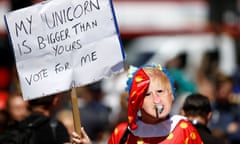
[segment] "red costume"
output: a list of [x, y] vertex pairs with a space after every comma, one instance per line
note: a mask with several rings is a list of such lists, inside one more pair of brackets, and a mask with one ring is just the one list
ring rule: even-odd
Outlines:
[[[127, 127], [130, 131], [126, 138], [125, 144], [203, 144], [203, 143], [197, 131], [189, 121], [187, 121], [185, 117], [177, 115], [169, 117], [162, 121], [156, 124], [147, 124], [143, 122], [138, 118], [137, 114], [138, 110], [142, 107], [144, 98], [150, 82], [149, 78], [142, 68], [134, 70], [136, 71], [130, 78], [128, 82], [130, 86], [129, 88], [128, 111], [128, 123], [122, 123], [117, 126], [109, 139], [108, 144], [119, 144], [125, 132]], [[166, 71], [160, 67], [156, 67], [167, 75]]]
[[[126, 144], [203, 144], [203, 143], [197, 131], [190, 122], [185, 119], [184, 117], [176, 115], [158, 124], [151, 125], [149, 124], [144, 124], [143, 122], [139, 121], [137, 122], [138, 128], [135, 130], [131, 131], [125, 143]], [[108, 142], [108, 144], [119, 144], [122, 137], [127, 127], [128, 123], [126, 122], [127, 123], [122, 123], [117, 126], [111, 136]]]

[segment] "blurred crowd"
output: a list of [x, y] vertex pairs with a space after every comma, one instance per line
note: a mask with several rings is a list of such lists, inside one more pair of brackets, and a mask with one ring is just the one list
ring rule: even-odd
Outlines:
[[[240, 144], [240, 68], [239, 39], [237, 31], [232, 31], [232, 29], [228, 29], [224, 33], [232, 39], [234, 44], [233, 53], [235, 58], [234, 63], [234, 67], [230, 72], [221, 67], [233, 64], [222, 63], [224, 56], [223, 54], [228, 55], [228, 50], [223, 52], [220, 48], [216, 48], [209, 50], [205, 50], [201, 56], [199, 65], [194, 65], [194, 67], [188, 65], [190, 56], [187, 50], [176, 54], [172, 57], [166, 58], [161, 64], [167, 68], [173, 76], [176, 82], [176, 97], [173, 108], [172, 114], [180, 114], [180, 110], [186, 97], [193, 93], [200, 93], [208, 97], [211, 103], [212, 109], [212, 117], [208, 125], [214, 135], [222, 139], [227, 144]], [[78, 103], [82, 125], [95, 144], [102, 144], [106, 143], [114, 127], [119, 123], [127, 120], [127, 104], [128, 94], [125, 90], [127, 77], [126, 73], [130, 64], [135, 65], [143, 65], [148, 61], [143, 61], [140, 63], [130, 63], [126, 62], [125, 71], [110, 78], [102, 80], [98, 82], [77, 88]], [[14, 63], [13, 53], [7, 41], [3, 38], [0, 45], [8, 48], [0, 48], [0, 122], [0, 134], [4, 132], [10, 125], [17, 121], [22, 121], [28, 116], [30, 111], [28, 101], [24, 101], [22, 96], [20, 83], [19, 82], [16, 67]], [[74, 130], [73, 117], [69, 91], [58, 94], [59, 101], [51, 115], [63, 123], [67, 130], [70, 137]], [[220, 25], [223, 24], [223, 18], [220, 18], [220, 14], [224, 12], [220, 7], [229, 2], [209, 0], [209, 4], [212, 11], [210, 19], [214, 24], [214, 33], [216, 37], [220, 36], [223, 32]], [[25, 3], [21, 1], [11, 0], [14, 4], [12, 9], [17, 9], [32, 4], [30, 1]], [[230, 5], [226, 8], [236, 6], [233, 10], [240, 12], [240, 1], [235, 0], [235, 5]], [[127, 46], [129, 39], [123, 40], [124, 46]], [[225, 21], [227, 14], [232, 15], [229, 11], [224, 15]], [[127, 54], [127, 58], [132, 56]], [[216, 4], [220, 5], [218, 8]]]
[[[182, 54], [168, 61], [165, 65], [169, 70], [175, 79], [176, 91], [176, 97], [173, 108], [172, 114], [179, 114], [184, 100], [189, 94], [198, 92], [208, 97], [211, 103], [212, 109], [212, 117], [209, 123], [209, 127], [214, 135], [223, 139], [228, 144], [235, 144], [240, 142], [240, 95], [239, 91], [240, 87], [239, 69], [231, 76], [225, 74], [218, 69], [217, 64], [217, 60], [213, 58], [216, 53], [208, 52], [202, 62], [197, 71], [195, 79], [190, 79], [184, 71], [184, 64], [186, 57]], [[126, 64], [126, 71], [115, 76], [92, 84], [77, 88], [78, 103], [82, 125], [94, 143], [107, 143], [110, 134], [113, 130], [114, 126], [119, 123], [127, 120], [127, 105], [128, 93], [125, 91], [127, 76], [126, 72], [128, 68]], [[26, 118], [29, 114], [29, 105], [28, 101], [24, 101], [22, 95], [15, 68], [11, 74], [11, 80], [8, 87], [9, 91], [5, 91], [5, 95], [1, 93], [1, 106], [0, 125], [1, 133], [8, 128], [8, 126], [17, 121], [20, 121]], [[58, 94], [59, 101], [51, 115], [53, 117], [55, 117], [61, 121], [67, 129], [70, 136], [74, 129], [72, 110], [69, 91]]]

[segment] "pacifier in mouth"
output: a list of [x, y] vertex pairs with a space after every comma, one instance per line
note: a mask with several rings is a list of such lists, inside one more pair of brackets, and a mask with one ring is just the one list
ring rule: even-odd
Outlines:
[[163, 110], [163, 106], [161, 105], [155, 105], [155, 109], [157, 118], [159, 118], [159, 113], [160, 115]]

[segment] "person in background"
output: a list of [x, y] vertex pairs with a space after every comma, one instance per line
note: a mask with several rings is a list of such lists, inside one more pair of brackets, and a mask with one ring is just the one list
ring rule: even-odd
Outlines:
[[214, 92], [215, 99], [212, 103], [212, 117], [210, 121], [209, 122], [209, 127], [212, 131], [213, 134], [219, 137], [224, 137], [228, 140], [229, 144], [239, 144], [240, 142], [240, 106], [237, 104], [232, 102], [231, 100], [231, 96], [233, 93], [233, 81], [232, 77], [225, 74], [221, 72], [216, 72], [215, 75], [215, 94]]
[[[123, 143], [131, 144], [148, 143], [171, 144], [169, 143], [180, 144], [186, 143], [191, 144], [202, 144], [202, 141], [197, 130], [185, 117], [178, 115], [171, 116], [170, 113], [174, 99], [175, 88], [174, 87], [174, 81], [169, 73], [167, 69], [163, 68], [159, 65], [153, 65], [147, 65], [139, 68], [131, 66], [129, 70], [129, 78], [127, 82], [127, 88], [129, 93], [128, 102], [128, 122], [119, 123], [115, 128], [110, 137], [107, 144], [125, 144]], [[73, 137], [72, 139], [74, 143], [79, 144], [79, 140], [81, 140], [77, 134], [73, 131]]]
[[53, 109], [57, 106], [59, 98], [58, 95], [52, 95], [50, 96], [46, 96], [41, 98], [35, 99], [29, 101], [30, 107], [32, 111], [31, 115], [25, 119], [25, 122], [30, 122], [37, 118], [41, 117], [47, 119], [46, 122], [41, 125], [38, 130], [36, 138], [37, 137], [38, 138], [36, 143], [47, 144], [57, 143], [60, 144], [65, 143], [70, 141], [70, 140], [67, 129], [65, 127], [61, 122], [54, 117], [52, 117], [52, 113], [51, 112], [55, 110]]
[[63, 123], [63, 124], [67, 129], [70, 137], [71, 135], [71, 134], [74, 130], [74, 126], [73, 115], [72, 111], [69, 109], [65, 109], [67, 108], [63, 109], [59, 111], [56, 113], [56, 117], [59, 121]]
[[193, 76], [189, 76], [191, 75], [187, 72], [186, 66], [187, 64], [188, 54], [185, 52], [181, 52], [174, 57], [166, 61], [166, 67], [174, 79], [175, 81], [176, 92], [176, 96], [175, 97], [177, 98], [188, 93], [192, 93], [197, 91], [197, 87], [195, 81], [193, 80]]
[[205, 144], [224, 144], [224, 140], [223, 140], [212, 135], [210, 130], [207, 126], [209, 121], [211, 118], [212, 114], [211, 109], [211, 105], [209, 100], [208, 97], [205, 96], [199, 93], [194, 93], [187, 96], [184, 102], [181, 110], [181, 114], [187, 117], [197, 129], [204, 143]]
[[110, 107], [106, 106], [102, 101], [104, 94], [101, 88], [101, 81], [99, 81], [94, 83], [84, 86], [86, 87], [82, 87], [81, 91], [78, 91], [78, 96], [82, 98], [85, 101], [81, 105], [79, 104], [80, 107], [79, 110], [81, 114], [81, 123], [91, 140], [95, 143], [107, 143], [104, 141], [108, 140], [109, 134], [110, 125], [109, 116], [111, 112], [111, 111]]
[[13, 123], [22, 121], [23, 120], [28, 116], [30, 112], [29, 109], [29, 105], [27, 101], [24, 101], [22, 95], [19, 93], [14, 93], [10, 94], [7, 100], [7, 111], [9, 115], [9, 125], [13, 124]]
[[14, 131], [15, 131], [21, 127], [25, 127], [30, 126], [34, 127], [34, 139], [32, 140], [34, 144], [61, 144], [70, 142], [70, 139], [67, 130], [62, 123], [52, 116], [52, 112], [57, 104], [58, 99], [58, 95], [54, 95], [50, 96], [46, 96], [28, 101], [29, 102], [30, 110], [30, 114], [23, 120], [12, 125], [8, 127], [5, 134], [1, 140], [0, 138], [0, 143], [14, 143], [19, 141], [19, 139], [16, 139], [17, 135], [12, 135]]

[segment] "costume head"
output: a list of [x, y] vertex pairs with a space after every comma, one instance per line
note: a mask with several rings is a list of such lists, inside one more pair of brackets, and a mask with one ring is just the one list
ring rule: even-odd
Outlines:
[[137, 129], [136, 121], [137, 119], [137, 114], [139, 110], [140, 109], [141, 109], [145, 95], [146, 91], [147, 92], [149, 84], [150, 84], [150, 79], [146, 72], [145, 74], [144, 68], [145, 68], [149, 67], [158, 69], [164, 73], [167, 77], [168, 78], [171, 85], [172, 94], [174, 95], [175, 94], [174, 81], [173, 79], [167, 70], [167, 69], [161, 67], [161, 65], [156, 65], [152, 64], [154, 65], [146, 65], [139, 68], [131, 66], [130, 67], [128, 73], [127, 89], [129, 94], [128, 105], [128, 117], [129, 127], [133, 130]]

